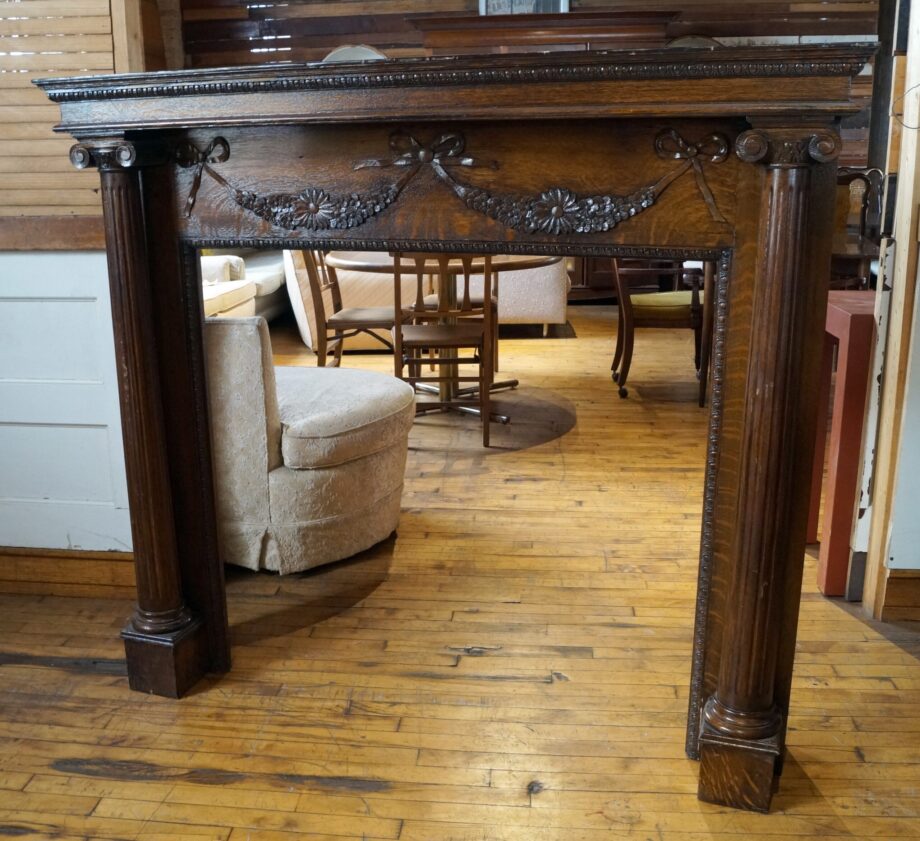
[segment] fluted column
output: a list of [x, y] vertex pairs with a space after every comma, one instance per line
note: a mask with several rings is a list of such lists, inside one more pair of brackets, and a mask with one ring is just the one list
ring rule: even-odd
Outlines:
[[795, 462], [803, 418], [810, 416], [804, 358], [819, 316], [814, 285], [822, 281], [806, 270], [811, 167], [837, 157], [838, 137], [826, 130], [804, 135], [780, 131], [748, 131], [739, 136], [735, 151], [743, 161], [767, 166], [761, 202], [759, 246], [761, 262], [756, 279], [742, 432], [739, 492], [732, 555], [732, 575], [728, 593], [717, 690], [704, 705], [701, 739], [700, 798], [747, 809], [765, 810], [770, 806], [776, 762], [782, 751], [783, 714], [776, 702], [777, 664], [785, 622], [790, 556], [789, 537], [797, 516], [794, 491], [803, 471]]
[[179, 660], [196, 659], [178, 655], [177, 650], [195, 630], [198, 623], [184, 602], [174, 516], [159, 367], [152, 315], [152, 293], [137, 152], [131, 143], [117, 142], [102, 144], [78, 144], [71, 149], [71, 161], [79, 168], [95, 165], [100, 171], [116, 358], [136, 577], [137, 603], [124, 635], [131, 688], [172, 696], [181, 695], [190, 679]]

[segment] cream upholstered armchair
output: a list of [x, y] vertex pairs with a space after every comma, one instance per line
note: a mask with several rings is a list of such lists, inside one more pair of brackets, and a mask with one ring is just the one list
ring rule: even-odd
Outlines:
[[289, 309], [288, 298], [284, 283], [285, 279], [283, 259], [280, 251], [259, 251], [252, 249], [241, 249], [236, 253], [213, 253], [203, 254], [200, 259], [204, 310], [206, 316], [233, 316], [237, 317], [259, 315], [269, 321]]
[[389, 375], [361, 370], [273, 366], [267, 325], [262, 318], [207, 318], [204, 331], [210, 405], [219, 540], [224, 561], [245, 567], [291, 573], [348, 557], [386, 538], [395, 530], [399, 517], [409, 434], [416, 410], [412, 387]]

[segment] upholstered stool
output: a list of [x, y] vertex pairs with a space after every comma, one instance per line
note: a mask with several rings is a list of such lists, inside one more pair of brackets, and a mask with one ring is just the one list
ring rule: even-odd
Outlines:
[[207, 319], [205, 331], [218, 527], [223, 560], [240, 566], [291, 573], [348, 557], [386, 538], [395, 530], [399, 517], [409, 433], [416, 412], [412, 387], [389, 375], [353, 369], [302, 367], [273, 367], [267, 325], [262, 318]]

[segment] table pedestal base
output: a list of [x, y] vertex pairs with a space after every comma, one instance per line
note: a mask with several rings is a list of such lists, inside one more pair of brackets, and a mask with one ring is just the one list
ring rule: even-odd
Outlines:
[[[449, 405], [434, 402], [430, 404], [421, 403], [416, 405], [416, 414], [426, 414], [430, 412], [440, 411], [447, 413], [453, 412], [459, 414], [471, 415], [477, 417], [481, 417], [481, 410], [473, 406]], [[506, 426], [510, 421], [510, 416], [492, 412], [490, 415], [490, 421], [500, 423]]]
[[[441, 403], [432, 403], [429, 408], [423, 403], [417, 405], [415, 412], [423, 414], [434, 411], [452, 412], [481, 417], [480, 409], [470, 406], [445, 405]], [[520, 382], [516, 378], [492, 383], [489, 389], [490, 393], [517, 388]], [[458, 389], [454, 393], [454, 397], [473, 398], [479, 393], [479, 385], [475, 385]], [[415, 388], [417, 392], [439, 395], [441, 392], [439, 386], [426, 383], [416, 383]], [[510, 416], [493, 412], [490, 416], [490, 420], [504, 425], [510, 423]]]

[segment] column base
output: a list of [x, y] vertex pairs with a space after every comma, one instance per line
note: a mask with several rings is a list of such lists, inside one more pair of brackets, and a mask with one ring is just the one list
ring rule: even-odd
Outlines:
[[699, 799], [711, 803], [752, 811], [767, 812], [778, 780], [782, 750], [779, 734], [760, 740], [744, 740], [725, 736], [714, 730], [704, 721], [700, 741], [700, 754], [701, 762], [698, 791]]
[[121, 632], [125, 647], [129, 685], [132, 690], [178, 699], [188, 692], [207, 672], [208, 661], [207, 638], [203, 623], [195, 618], [191, 623], [174, 632], [162, 634], [141, 633], [129, 625]]

